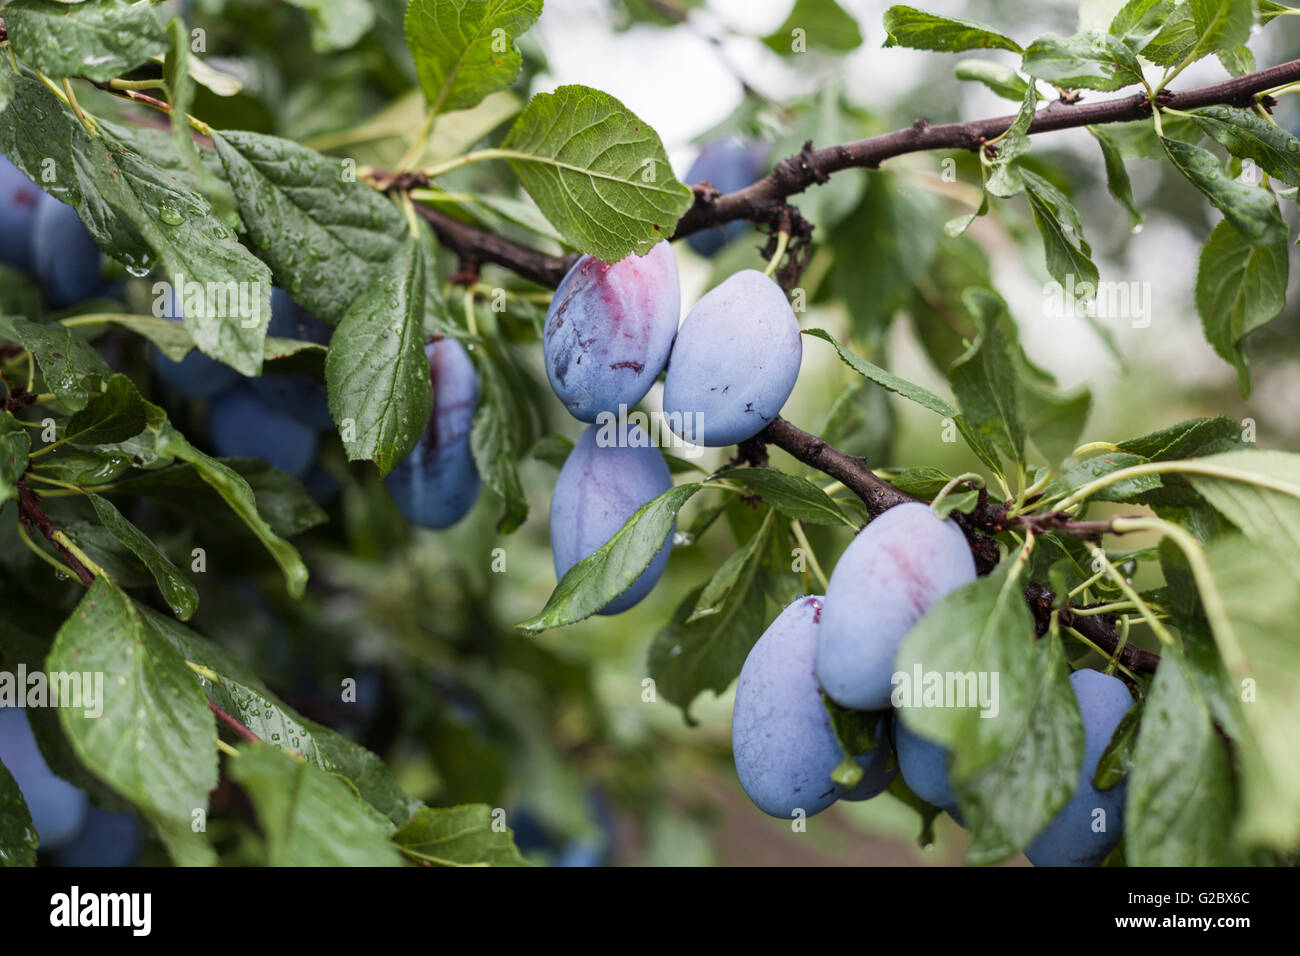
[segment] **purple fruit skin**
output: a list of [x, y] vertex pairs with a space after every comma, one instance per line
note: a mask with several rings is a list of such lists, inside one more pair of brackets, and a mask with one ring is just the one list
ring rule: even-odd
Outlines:
[[895, 750], [900, 771], [909, 788], [920, 798], [951, 813], [957, 810], [957, 803], [949, 778], [949, 753], [943, 746], [908, 729], [901, 718], [895, 721]]
[[[1122, 837], [1127, 780], [1108, 790], [1100, 791], [1091, 784], [1097, 765], [1116, 728], [1133, 703], [1130, 693], [1121, 679], [1085, 668], [1070, 674], [1070, 683], [1078, 703], [1085, 734], [1084, 754], [1076, 791], [1066, 805], [1025, 850], [1026, 857], [1036, 866], [1097, 866], [1113, 850]], [[1104, 809], [1106, 826], [1103, 832], [1093, 832], [1093, 813], [1096, 808]]]
[[[212, 398], [235, 386], [242, 379], [238, 372], [195, 349], [191, 350], [180, 362], [174, 362], [156, 347], [152, 350], [151, 364], [155, 374], [173, 390], [184, 397], [197, 399]], [[165, 302], [162, 317], [174, 321], [182, 321], [183, 313], [177, 296], [172, 293]]]
[[41, 189], [5, 157], [0, 156], [0, 262], [24, 272], [31, 272], [33, 268], [32, 251], [32, 228], [37, 206], [43, 193]]
[[76, 210], [47, 194], [42, 194], [34, 218], [32, 230], [32, 255], [34, 270], [52, 304], [61, 309], [92, 297], [104, 286], [101, 251], [78, 216]]
[[889, 707], [898, 646], [909, 630], [947, 593], [976, 579], [974, 564], [966, 539], [954, 521], [938, 518], [927, 504], [909, 502], [891, 508], [872, 521], [849, 545], [832, 574], [827, 591], [827, 607], [820, 628], [817, 652], [817, 673], [827, 694], [840, 705], [856, 710], [881, 710]]
[[[705, 144], [688, 171], [684, 181], [691, 185], [708, 181], [721, 193], [734, 192], [754, 182], [764, 174], [767, 148], [761, 145], [749, 145], [733, 140], [720, 140]], [[704, 257], [712, 257], [724, 247], [749, 232], [751, 228], [747, 222], [733, 221], [720, 228], [714, 228], [690, 235], [686, 241], [693, 251]]]
[[42, 851], [54, 849], [73, 839], [86, 817], [88, 801], [84, 792], [54, 775], [45, 762], [25, 713], [14, 707], [0, 708], [0, 760], [14, 778], [23, 796], [38, 834]]
[[276, 468], [300, 479], [305, 476], [314, 461], [318, 442], [318, 433], [277, 409], [266, 406], [246, 385], [240, 385], [215, 398], [210, 407], [209, 431], [214, 450], [220, 457], [247, 457], [261, 459]]
[[836, 786], [829, 777], [843, 758], [813, 670], [819, 621], [824, 613], [824, 597], [801, 597], [783, 610], [749, 651], [738, 680], [733, 707], [732, 740], [734, 762], [740, 783], [751, 800], [764, 813], [787, 820], [800, 808], [808, 817], [820, 812], [840, 798], [855, 800], [868, 799], [886, 788], [896, 772], [887, 769], [889, 746], [882, 732], [877, 735], [878, 747], [857, 759], [866, 771], [862, 780], [851, 789]]
[[469, 442], [479, 391], [479, 378], [473, 362], [461, 344], [453, 339], [444, 338], [426, 346], [434, 397], [434, 408], [424, 436], [407, 458], [397, 465], [385, 479], [385, 484], [401, 511], [415, 524], [438, 531], [459, 522], [477, 501], [481, 485]]
[[[334, 424], [329, 411], [326, 387], [321, 380], [309, 374], [264, 372], [261, 376], [251, 379], [250, 385], [266, 405], [282, 409], [286, 414], [319, 431], [331, 430]], [[273, 286], [271, 294], [272, 313], [267, 332], [268, 337], [292, 339], [328, 344], [333, 330], [296, 304], [283, 289]]]
[[595, 422], [602, 411], [617, 414], [620, 405], [635, 406], [649, 390], [667, 362], [680, 317], [680, 290], [675, 257], [668, 242], [659, 242], [643, 257], [632, 255], [611, 266], [589, 255], [582, 256], [565, 276], [552, 299], [545, 324], [543, 347], [549, 383], [568, 411], [582, 422]]
[[[673, 487], [671, 475], [661, 453], [651, 445], [644, 431], [634, 424], [627, 428], [627, 445], [601, 447], [597, 439], [602, 429], [592, 424], [583, 433], [566, 460], [557, 479], [550, 506], [550, 533], [557, 581], [577, 562], [595, 552], [620, 530], [628, 518], [649, 501]], [[597, 613], [608, 615], [620, 613], [640, 602], [655, 586], [669, 558], [672, 539], [672, 532], [646, 569], [628, 588]]]
[[684, 319], [673, 347], [665, 382], [663, 407], [670, 425], [679, 436], [698, 445], [725, 446], [751, 438], [776, 418], [795, 385], [801, 363], [802, 347], [798, 322], [782, 290], [771, 279], [754, 270], [744, 270], [733, 275], [701, 298]]

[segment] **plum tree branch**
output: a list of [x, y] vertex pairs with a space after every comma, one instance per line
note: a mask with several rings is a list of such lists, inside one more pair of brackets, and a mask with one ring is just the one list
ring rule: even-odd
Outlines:
[[[849, 169], [875, 169], [888, 159], [910, 153], [946, 149], [977, 150], [1007, 130], [1016, 117], [1004, 116], [934, 126], [922, 118], [906, 128], [849, 143], [814, 148], [809, 141], [800, 153], [780, 160], [770, 174], [735, 192], [720, 194], [709, 183], [692, 186], [696, 200], [678, 222], [672, 239], [678, 239], [737, 220], [774, 224], [788, 208], [787, 199], [829, 179], [832, 174]], [[416, 203], [417, 211], [429, 222], [440, 242], [469, 264], [493, 263], [541, 284], [555, 287], [577, 256], [551, 256]], [[1163, 90], [1156, 99], [1161, 107], [1187, 110], [1209, 105], [1252, 106], [1260, 94], [1300, 80], [1300, 58], [1248, 75], [1180, 92]], [[1145, 92], [1094, 102], [1055, 102], [1038, 112], [1028, 131], [1032, 134], [1144, 119], [1152, 114], [1152, 105]], [[377, 183], [383, 188], [409, 189], [429, 184], [416, 173], [406, 179], [376, 172]]]
[[50, 543], [63, 560], [67, 567], [74, 572], [83, 585], [90, 587], [94, 582], [94, 572], [90, 569], [73, 553], [58, 540], [60, 529], [41, 508], [39, 496], [21, 479], [15, 485], [19, 498], [20, 519], [24, 525], [40, 532]]
[[[896, 488], [874, 474], [864, 459], [847, 454], [778, 417], [756, 438], [781, 448], [798, 460], [835, 478], [860, 497], [873, 517], [898, 504], [920, 500]], [[996, 541], [989, 535], [1017, 525], [1032, 527], [1037, 531], [1058, 530], [1089, 538], [1098, 537], [1109, 529], [1109, 522], [1070, 522], [1067, 516], [1057, 514], [1008, 518], [1003, 506], [989, 502], [982, 493], [979, 502], [969, 515], [955, 512], [951, 515], [966, 535], [979, 573], [984, 574], [997, 564], [1000, 554]], [[1077, 615], [1072, 607], [1065, 605], [1059, 608], [1060, 625], [1074, 628], [1107, 653], [1114, 654], [1119, 649], [1118, 659], [1134, 672], [1153, 674], [1161, 659], [1156, 654], [1128, 644], [1121, 645], [1121, 638], [1112, 618], [1104, 614]], [[1034, 617], [1036, 633], [1045, 634], [1058, 599], [1056, 594], [1041, 584], [1031, 582], [1025, 586], [1025, 598]], [[759, 451], [751, 442], [747, 453], [752, 459]]]

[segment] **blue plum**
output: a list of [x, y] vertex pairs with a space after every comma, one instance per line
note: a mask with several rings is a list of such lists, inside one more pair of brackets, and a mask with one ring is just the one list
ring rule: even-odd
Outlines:
[[101, 252], [73, 208], [44, 193], [37, 206], [32, 229], [32, 254], [34, 271], [52, 304], [61, 309], [96, 295], [105, 284], [102, 273], [103, 259]]
[[794, 387], [803, 357], [799, 324], [781, 288], [768, 277], [752, 269], [736, 273], [701, 298], [684, 319], [671, 353], [665, 384], [663, 404], [668, 423], [680, 437], [696, 444], [722, 446], [741, 442], [757, 434], [777, 416]]
[[1109, 790], [1099, 791], [1091, 784], [1097, 765], [1117, 726], [1132, 705], [1132, 697], [1123, 682], [1116, 677], [1085, 669], [1070, 674], [1070, 683], [1078, 703], [1085, 735], [1084, 754], [1076, 791], [1067, 804], [1025, 850], [1027, 858], [1037, 866], [1094, 866], [1102, 862], [1122, 838], [1126, 785], [1125, 780]]
[[[333, 422], [329, 411], [326, 387], [321, 380], [309, 374], [267, 372], [250, 380], [251, 387], [268, 406], [277, 408], [306, 425], [321, 431], [333, 429]], [[271, 337], [294, 339], [328, 345], [332, 329], [295, 303], [283, 289], [274, 286], [271, 295], [272, 312], [267, 334]]]
[[887, 768], [889, 748], [883, 733], [877, 733], [878, 747], [857, 758], [866, 771], [862, 780], [851, 789], [834, 785], [829, 776], [843, 758], [813, 670], [819, 623], [824, 613], [824, 599], [816, 595], [798, 599], [783, 610], [749, 651], [738, 680], [733, 707], [732, 741], [735, 766], [742, 788], [758, 808], [772, 816], [788, 819], [800, 808], [809, 817], [829, 807], [838, 798], [861, 800], [875, 795], [887, 787], [895, 772]]
[[32, 249], [32, 231], [35, 214], [43, 193], [28, 177], [5, 157], [0, 156], [0, 262], [25, 272], [31, 272], [33, 268]]
[[[571, 567], [603, 546], [639, 508], [672, 487], [671, 475], [661, 453], [650, 445], [649, 437], [636, 425], [628, 426], [624, 444], [603, 443], [601, 427], [588, 426], [568, 456], [557, 479], [550, 506], [550, 531], [556, 576], [560, 579]], [[650, 592], [662, 573], [671, 551], [671, 534], [647, 568], [629, 588], [602, 609], [599, 614], [617, 614], [637, 604]]]
[[479, 378], [473, 362], [461, 344], [453, 339], [443, 338], [426, 346], [434, 397], [434, 408], [425, 435], [409, 456], [396, 466], [384, 481], [400, 510], [414, 523], [432, 529], [444, 529], [460, 521], [476, 502], [481, 484], [470, 446], [471, 429], [479, 392]]
[[[692, 185], [708, 181], [721, 193], [734, 192], [752, 183], [764, 175], [767, 150], [763, 145], [749, 145], [733, 140], [719, 140], [705, 144], [687, 172], [685, 182]], [[750, 231], [749, 224], [736, 220], [721, 227], [694, 234], [687, 238], [688, 245], [698, 254], [705, 257], [713, 257], [728, 244], [736, 241]]]
[[910, 502], [891, 508], [875, 519], [850, 544], [835, 567], [827, 588], [827, 607], [820, 627], [817, 652], [817, 674], [828, 695], [845, 708], [877, 711], [889, 707], [897, 648], [905, 635], [943, 595], [974, 580], [975, 567], [967, 541], [954, 521], [939, 518], [928, 505]]
[[[194, 349], [179, 362], [173, 361], [155, 347], [150, 358], [154, 373], [175, 392], [185, 397], [199, 399], [211, 398], [233, 387], [242, 378], [237, 371]], [[182, 321], [183, 313], [180, 300], [169, 287], [159, 294], [154, 306], [156, 316], [173, 321]]]
[[0, 709], [0, 760], [15, 779], [23, 795], [39, 837], [41, 850], [51, 850], [63, 845], [74, 837], [86, 817], [88, 802], [85, 793], [52, 773], [42, 756], [25, 714], [21, 709], [7, 708]]
[[900, 771], [909, 788], [920, 798], [951, 813], [957, 810], [957, 803], [949, 778], [950, 755], [943, 746], [907, 728], [899, 718], [895, 723], [895, 750]]
[[51, 860], [53, 865], [65, 867], [126, 867], [135, 864], [143, 842], [143, 832], [139, 820], [131, 813], [115, 813], [103, 810], [91, 804], [84, 824], [72, 840], [53, 853]]
[[680, 290], [674, 253], [667, 242], [659, 242], [643, 257], [632, 255], [612, 265], [587, 255], [581, 257], [565, 276], [552, 299], [545, 324], [543, 347], [549, 383], [568, 411], [581, 421], [594, 423], [601, 412], [618, 413], [620, 405], [635, 406], [649, 390], [667, 362], [680, 317]]
[[213, 401], [210, 409], [209, 430], [214, 450], [220, 457], [245, 457], [261, 459], [278, 469], [299, 478], [304, 477], [310, 469], [315, 457], [319, 437], [317, 432], [279, 410], [265, 405], [244, 383], [224, 393]]

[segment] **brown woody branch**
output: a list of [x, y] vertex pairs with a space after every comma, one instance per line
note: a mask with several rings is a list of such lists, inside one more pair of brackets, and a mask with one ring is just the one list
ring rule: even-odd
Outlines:
[[[672, 238], [678, 239], [737, 220], [774, 224], [788, 207], [788, 198], [825, 181], [834, 173], [853, 168], [875, 169], [888, 159], [909, 153], [946, 149], [976, 150], [1006, 131], [1015, 118], [1009, 115], [966, 122], [932, 125], [922, 118], [904, 129], [850, 143], [813, 149], [810, 143], [799, 153], [779, 161], [769, 175], [738, 191], [721, 195], [707, 183], [694, 186], [695, 202], [680, 220]], [[417, 204], [416, 209], [428, 221], [442, 243], [456, 253], [464, 263], [495, 263], [543, 285], [556, 286], [577, 256], [550, 256]], [[1158, 98], [1160, 106], [1185, 110], [1210, 105], [1251, 106], [1261, 93], [1300, 80], [1299, 58], [1256, 73], [1181, 92], [1162, 91]], [[1091, 103], [1057, 101], [1038, 112], [1028, 131], [1032, 134], [1096, 125], [1140, 120], [1150, 117], [1153, 108], [1145, 92]]]
[[40, 497], [21, 479], [15, 485], [19, 498], [19, 517], [24, 525], [39, 532], [46, 538], [68, 567], [87, 588], [94, 583], [94, 573], [81, 562], [76, 556], [57, 540], [57, 534], [60, 530], [40, 506]]

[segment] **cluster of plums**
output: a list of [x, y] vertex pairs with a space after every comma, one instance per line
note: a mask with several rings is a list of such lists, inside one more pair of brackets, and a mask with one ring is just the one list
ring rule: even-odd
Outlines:
[[0, 157], [0, 262], [34, 277], [53, 307], [64, 308], [108, 292], [111, 284], [104, 276], [104, 258], [74, 209], [43, 191], [5, 157]]
[[[583, 255], [560, 283], [550, 305], [544, 329], [543, 348], [547, 374], [555, 394], [574, 417], [589, 424], [559, 472], [551, 503], [550, 532], [557, 577], [607, 542], [639, 508], [672, 487], [671, 477], [663, 457], [640, 427], [607, 428], [643, 399], [665, 368], [663, 407], [665, 423], [685, 442], [720, 447], [753, 438], [777, 416], [795, 385], [802, 354], [798, 322], [782, 290], [768, 277], [753, 270], [738, 271], [702, 297], [678, 325], [681, 300], [675, 257], [668, 242], [657, 243], [644, 257], [631, 256], [612, 264]], [[605, 606], [600, 613], [617, 614], [638, 603], [653, 588], [667, 561], [670, 543], [665, 546], [631, 587]]]
[[[761, 810], [784, 819], [818, 813], [839, 799], [863, 800], [886, 789], [897, 772], [917, 796], [962, 820], [949, 776], [950, 755], [943, 747], [908, 728], [905, 711], [889, 711], [897, 650], [910, 629], [946, 594], [974, 580], [975, 570], [968, 544], [958, 526], [921, 503], [907, 503], [890, 509], [867, 525], [845, 551], [831, 575], [825, 597], [802, 597], [784, 609], [753, 647], [741, 670], [734, 701], [732, 735], [736, 770], [744, 791]], [[1124, 784], [1099, 792], [1092, 782], [1099, 759], [1133, 700], [1119, 679], [1093, 670], [1078, 670], [1070, 678], [1086, 731], [1084, 757], [1075, 794], [1025, 850], [1030, 861], [1040, 866], [1088, 866], [1100, 863], [1118, 843], [1123, 832]], [[838, 786], [830, 779], [842, 756], [822, 694], [843, 707], [881, 715], [874, 749], [856, 758], [865, 770], [861, 780], [852, 790]], [[891, 758], [886, 724], [893, 727]]]
[[24, 712], [15, 708], [0, 708], [0, 762], [13, 776], [23, 794], [37, 834], [42, 857], [52, 864], [62, 866], [129, 866], [137, 859], [142, 843], [142, 828], [134, 814], [104, 811], [91, 803], [85, 792], [53, 774], [43, 758]]

